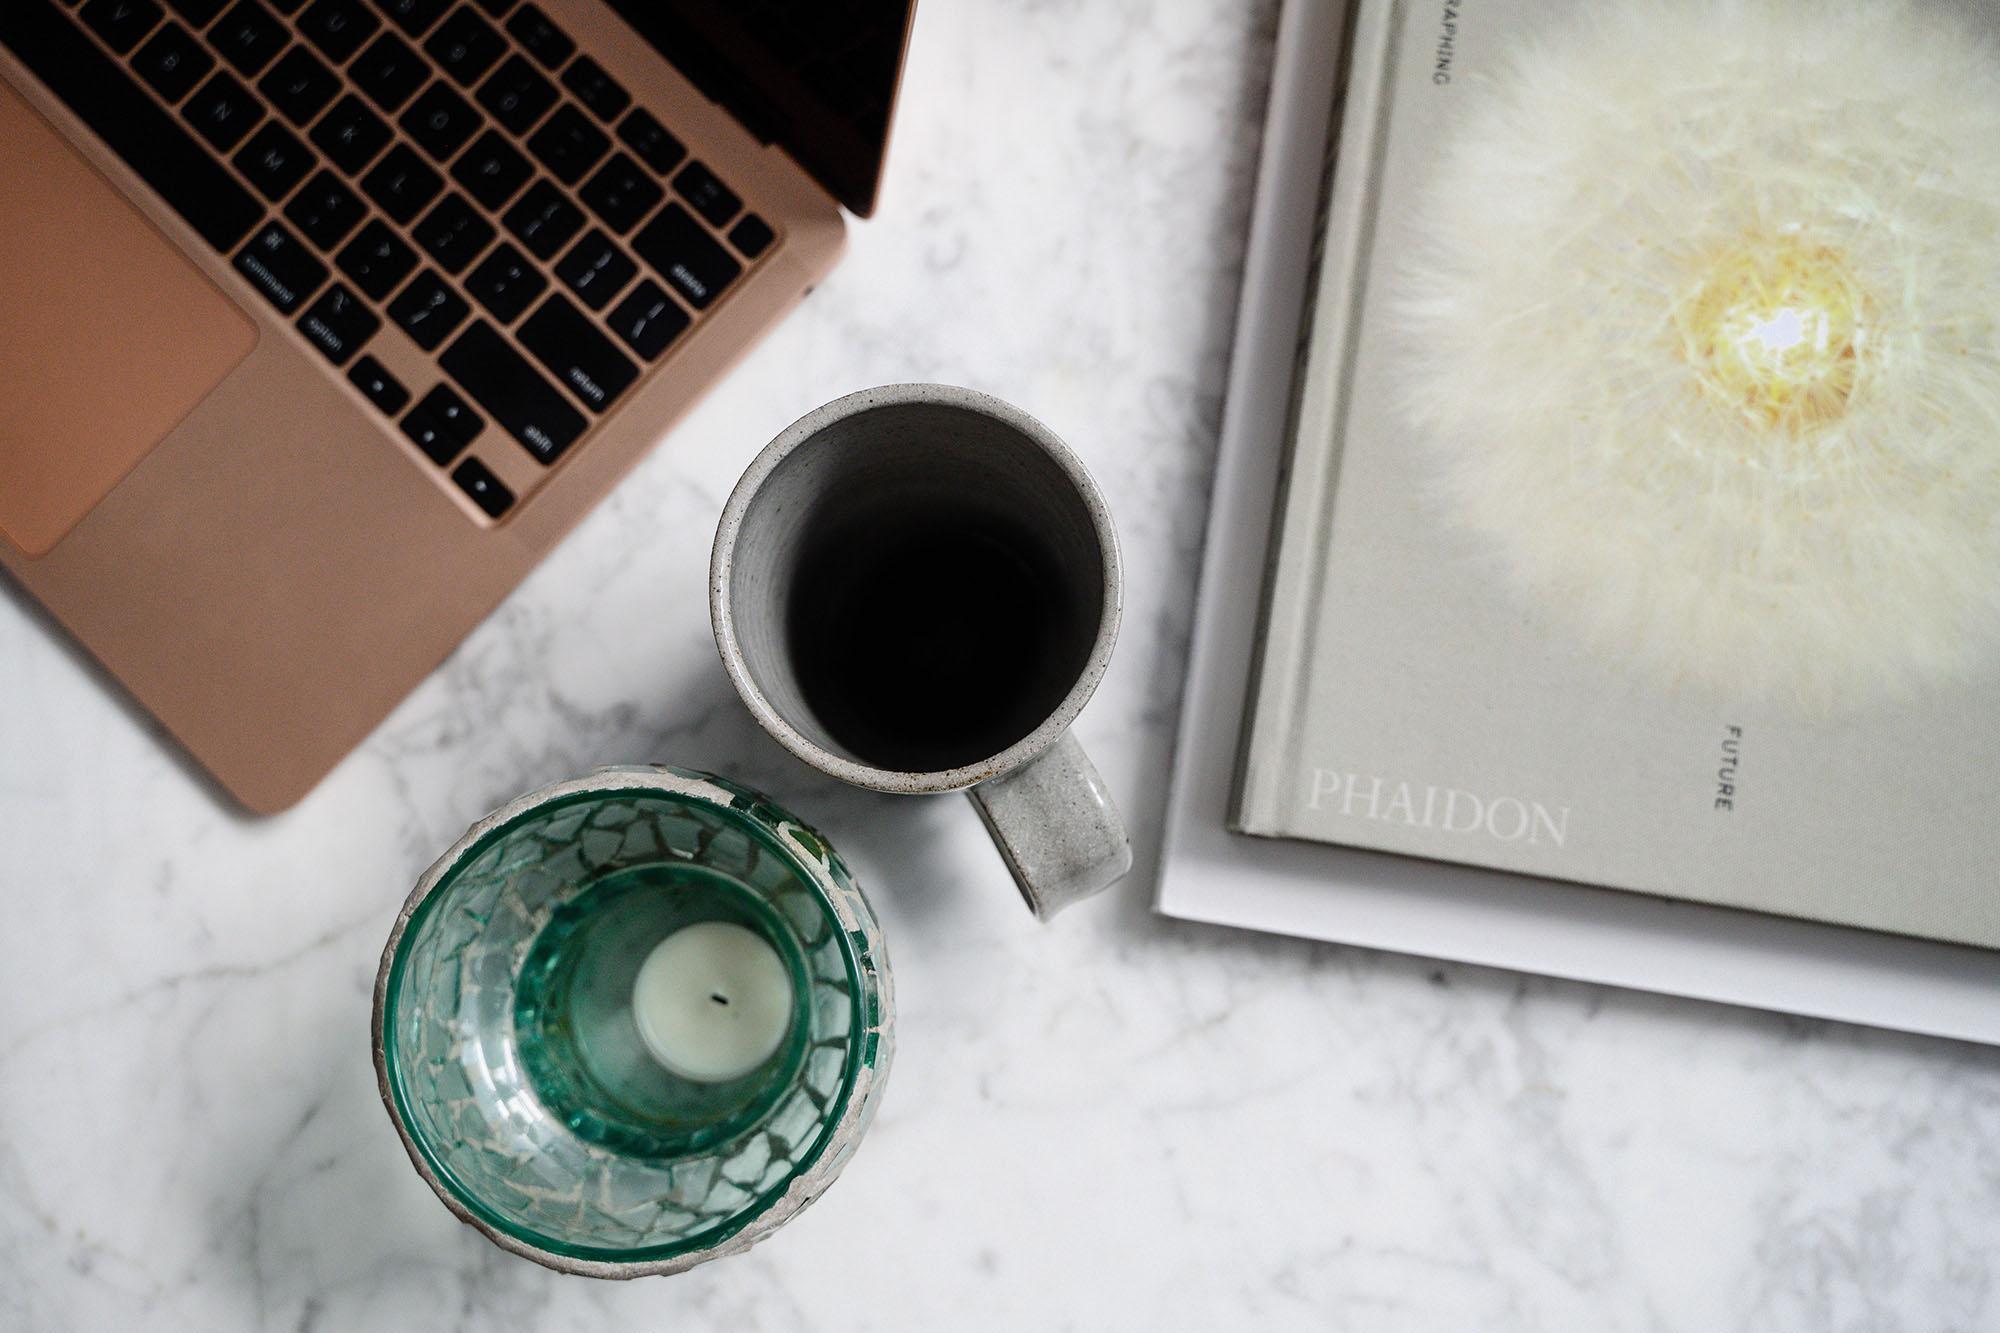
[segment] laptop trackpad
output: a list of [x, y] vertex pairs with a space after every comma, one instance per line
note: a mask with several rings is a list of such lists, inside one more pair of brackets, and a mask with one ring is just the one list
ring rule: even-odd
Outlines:
[[247, 355], [258, 339], [257, 327], [10, 87], [0, 82], [0, 303], [0, 533], [31, 555], [45, 554]]

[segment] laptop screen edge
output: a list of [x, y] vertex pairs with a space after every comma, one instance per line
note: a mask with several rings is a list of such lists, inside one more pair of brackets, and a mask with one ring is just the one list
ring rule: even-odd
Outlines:
[[[862, 218], [875, 211], [916, 8], [916, 0], [852, 0], [844, 7], [802, 0], [601, 0], [643, 40], [761, 141], [778, 145], [846, 209]], [[836, 7], [843, 10], [838, 22], [828, 17]]]

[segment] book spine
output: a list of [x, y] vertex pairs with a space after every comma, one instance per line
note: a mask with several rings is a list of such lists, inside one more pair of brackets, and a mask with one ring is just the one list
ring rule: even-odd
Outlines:
[[1277, 490], [1273, 539], [1251, 672], [1231, 823], [1237, 831], [1261, 835], [1278, 833], [1290, 800], [1291, 776], [1299, 772], [1303, 714], [1331, 538], [1331, 521], [1342, 452], [1342, 429], [1351, 388], [1357, 326], [1383, 157], [1393, 60], [1405, 8], [1395, 0], [1363, 0], [1351, 26], [1344, 92], [1334, 99], [1336, 121], [1308, 311], [1294, 379], [1294, 393]]

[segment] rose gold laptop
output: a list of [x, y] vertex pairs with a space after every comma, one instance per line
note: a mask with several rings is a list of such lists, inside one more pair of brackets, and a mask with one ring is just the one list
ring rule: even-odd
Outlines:
[[0, 0], [0, 560], [246, 807], [268, 813], [297, 801], [472, 629], [708, 386], [827, 272], [843, 244], [842, 206], [865, 217], [874, 204], [913, 0]]

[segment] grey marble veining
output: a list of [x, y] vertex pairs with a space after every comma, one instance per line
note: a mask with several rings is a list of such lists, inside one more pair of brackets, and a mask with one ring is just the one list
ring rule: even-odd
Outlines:
[[[1274, 11], [1270, 0], [936, 0], [923, 9], [885, 205], [836, 272], [325, 786], [292, 814], [262, 822], [232, 815], [16, 594], [0, 604], [0, 1328], [113, 1330], [1306, 1328], [1369, 1330], [1986, 1330], [2000, 1327], [2000, 1052], [1155, 920], [1138, 880], [1042, 928], [1028, 918], [965, 802], [881, 797], [821, 780], [763, 737], [731, 692], [708, 637], [703, 589], [711, 525], [737, 472], [766, 440], [807, 408], [863, 384], [937, 378], [1000, 393], [1046, 421], [1081, 453], [1111, 499], [1127, 556], [1128, 598], [1118, 657], [1078, 729], [1148, 851], [1156, 842]], [[416, 874], [475, 817], [517, 792], [600, 763], [653, 758], [720, 769], [766, 789], [832, 835], [869, 889], [891, 944], [901, 1001], [898, 1067], [872, 1134], [837, 1187], [793, 1226], [751, 1253], [676, 1278], [615, 1285], [563, 1278], [501, 1253], [449, 1218], [410, 1169], [376, 1098], [368, 1060], [368, 991], [381, 941]]]

